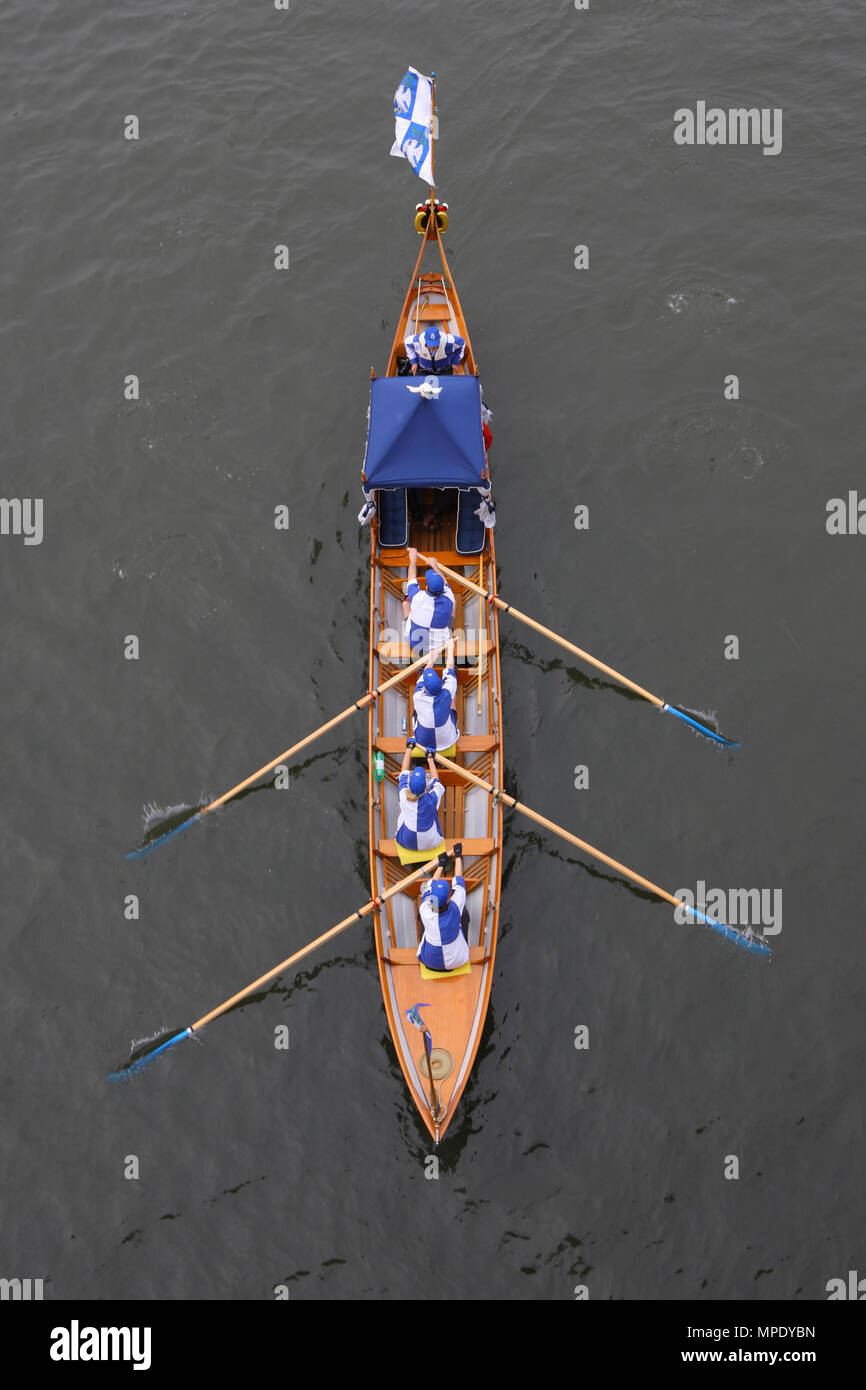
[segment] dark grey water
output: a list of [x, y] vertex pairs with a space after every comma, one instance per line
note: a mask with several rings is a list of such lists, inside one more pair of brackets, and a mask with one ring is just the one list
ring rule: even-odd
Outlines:
[[[2, 306], [3, 496], [44, 498], [43, 544], [0, 536], [3, 607], [2, 1276], [46, 1277], [51, 1298], [269, 1299], [280, 1282], [302, 1299], [405, 1298], [441, 1296], [565, 1300], [583, 1283], [592, 1299], [824, 1299], [827, 1280], [863, 1266], [863, 570], [866, 538], [827, 536], [825, 503], [862, 485], [862, 15], [855, 0], [732, 3], [438, 4], [424, 12], [395, 3], [169, 6], [6, 2], [0, 22], [4, 100]], [[502, 618], [508, 782], [527, 802], [665, 886], [783, 889], [783, 921], [770, 966], [736, 952], [514, 819], [508, 833], [503, 927], [486, 1040], [433, 1182], [424, 1179], [425, 1138], [390, 1049], [369, 931], [360, 929], [123, 1087], [105, 1081], [136, 1040], [187, 1024], [366, 900], [366, 770], [362, 722], [315, 747], [287, 791], [259, 790], [139, 864], [123, 860], [142, 834], [143, 812], [218, 794], [357, 697], [366, 684], [368, 535], [355, 524], [369, 364], [382, 370], [416, 248], [410, 220], [422, 188], [389, 153], [392, 93], [408, 62], [438, 74], [440, 192], [452, 205], [448, 246], [494, 417], [499, 556], [504, 596], [666, 698], [716, 713], [743, 748], [731, 757], [558, 659], [556, 650]], [[673, 112], [697, 102], [783, 108], [783, 152], [674, 145]], [[290, 271], [273, 270], [275, 244], [290, 247]], [[141, 400], [123, 400], [126, 374], [140, 376]], [[740, 401], [722, 398], [727, 374], [740, 376]], [[272, 526], [278, 504], [292, 508], [288, 533]], [[140, 117], [140, 140], [122, 139], [127, 114]], [[123, 660], [126, 635], [139, 636], [140, 660]], [[574, 530], [576, 505], [590, 507], [590, 530]], [[589, 766], [590, 789], [574, 790], [575, 765]], [[572, 268], [578, 243], [589, 245], [590, 269]], [[124, 919], [126, 895], [139, 895], [140, 920]], [[274, 1049], [277, 1025], [290, 1027], [289, 1052]], [[577, 1025], [589, 1026], [589, 1051], [572, 1046]]]

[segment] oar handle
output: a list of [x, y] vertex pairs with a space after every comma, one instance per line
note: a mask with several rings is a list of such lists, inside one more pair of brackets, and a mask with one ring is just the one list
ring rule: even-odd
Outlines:
[[[603, 662], [507, 603], [503, 599], [443, 564], [436, 562], [441, 573], [479, 595], [483, 600], [491, 602], [502, 611], [509, 613], [519, 621], [548, 638], [659, 708], [663, 707], [664, 701]], [[418, 560], [426, 564], [432, 564], [430, 557], [419, 554]]]
[[426, 653], [409, 665], [401, 668], [397, 673], [363, 696], [358, 701], [273, 759], [234, 787], [203, 808], [198, 814], [200, 818], [232, 799], [240, 792], [255, 783], [280, 763], [286, 761], [329, 731], [364, 708], [386, 691], [404, 680], [428, 661], [430, 655]]
[[383, 902], [421, 878], [438, 865], [438, 857], [434, 857], [378, 896], [369, 900], [364, 906], [284, 960], [190, 1026], [189, 1033], [200, 1031], [207, 1024], [245, 998], [276, 978], [292, 965], [335, 937], [354, 923], [378, 910]]
[[702, 914], [697, 914], [689, 904], [555, 823], [521, 803], [502, 790], [441, 754], [437, 753], [436, 760], [492, 795], [497, 795], [504, 803], [608, 866], [626, 878], [673, 905], [684, 907], [729, 938], [761, 954], [771, 954], [768, 947], [747, 942], [748, 938], [721, 923], [716, 923]]

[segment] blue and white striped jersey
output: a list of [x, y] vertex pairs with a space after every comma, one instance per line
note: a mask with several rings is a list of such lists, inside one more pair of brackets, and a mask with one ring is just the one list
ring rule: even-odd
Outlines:
[[405, 624], [407, 640], [412, 648], [420, 648], [421, 652], [428, 651], [444, 644], [450, 638], [450, 626], [454, 612], [455, 603], [453, 589], [445, 582], [441, 595], [433, 596], [415, 582], [408, 585], [407, 596], [410, 602], [409, 614]]
[[457, 676], [454, 667], [443, 672], [441, 693], [433, 697], [424, 689], [423, 678], [419, 678], [413, 693], [413, 735], [419, 745], [432, 751], [441, 751], [450, 747], [456, 742], [458, 735], [456, 715], [450, 707], [457, 691]]
[[422, 370], [434, 373], [442, 372], [445, 367], [458, 365], [462, 360], [465, 352], [465, 340], [461, 337], [438, 329], [439, 341], [437, 346], [431, 349], [425, 341], [426, 330], [404, 340], [404, 348], [410, 364]]
[[451, 897], [442, 913], [438, 912], [429, 884], [422, 894], [419, 910], [424, 935], [417, 951], [418, 958], [429, 969], [441, 971], [455, 969], [469, 961], [469, 946], [460, 928], [461, 915], [466, 902], [466, 890], [464, 878], [456, 874], [452, 881]]
[[434, 850], [441, 844], [443, 837], [438, 817], [438, 810], [446, 791], [441, 781], [435, 779], [430, 782], [427, 790], [414, 801], [407, 795], [410, 773], [400, 773], [398, 784], [400, 814], [395, 838], [398, 844], [408, 850]]

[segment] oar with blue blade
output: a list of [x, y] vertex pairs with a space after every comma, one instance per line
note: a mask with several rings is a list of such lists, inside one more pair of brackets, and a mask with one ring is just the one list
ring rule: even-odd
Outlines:
[[364, 709], [388, 689], [404, 681], [411, 674], [425, 665], [429, 657], [425, 654], [410, 664], [401, 668], [397, 673], [316, 730], [289, 748], [228, 791], [171, 828], [126, 855], [127, 860], [143, 857], [239, 794], [275, 768], [278, 764], [283, 763], [345, 720]]
[[[661, 711], [669, 713], [680, 719], [693, 728], [700, 734], [724, 747], [736, 748], [740, 746], [738, 742], [730, 740], [676, 707], [663, 702], [659, 707]], [[646, 696], [655, 702], [656, 697]]]
[[345, 919], [309, 943], [191, 1025], [143, 1053], [130, 1059], [120, 1070], [109, 1077], [111, 1081], [123, 1080], [150, 1065], [158, 1056], [182, 1041], [200, 1033], [207, 1024], [275, 979], [296, 962], [302, 959], [361, 919], [380, 910], [384, 901], [432, 871], [438, 865], [438, 858], [433, 858], [383, 892]]
[[712, 918], [675, 896], [515, 799], [500, 788], [495, 787], [468, 769], [459, 766], [441, 753], [436, 753], [436, 762], [450, 769], [499, 800], [613, 869], [618, 873], [655, 895], [676, 906], [684, 908], [697, 920], [702, 922], [739, 948], [756, 955], [770, 956], [771, 950], [762, 937], [750, 928], [739, 930]]
[[[623, 686], [653, 704], [662, 712], [670, 713], [683, 721], [705, 737], [725, 747], [734, 748], [739, 746], [737, 742], [728, 739], [695, 718], [663, 700], [551, 630], [514, 608], [502, 599], [463, 575], [437, 561], [437, 567], [443, 575], [477, 594], [485, 601], [492, 603], [497, 607], [604, 673]], [[429, 558], [419, 554], [419, 562], [430, 564]]]

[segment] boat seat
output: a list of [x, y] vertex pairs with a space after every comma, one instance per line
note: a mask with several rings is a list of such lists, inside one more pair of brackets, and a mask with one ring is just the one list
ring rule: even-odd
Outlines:
[[[395, 965], [418, 965], [416, 948], [408, 947], [391, 947], [387, 956], [388, 962]], [[470, 947], [470, 964], [481, 964], [487, 960], [486, 948], [480, 946]]]
[[[498, 740], [494, 734], [480, 734], [470, 735], [464, 734], [459, 736], [457, 744], [458, 755], [462, 753], [478, 753], [491, 751], [498, 746]], [[379, 735], [375, 742], [375, 747], [385, 753], [402, 756], [405, 751], [407, 734], [396, 736]]]
[[450, 323], [453, 317], [451, 310], [450, 305], [446, 303], [438, 302], [440, 303], [428, 303], [421, 308], [418, 317], [419, 321], [430, 322], [438, 321], [446, 324]]
[[[441, 563], [457, 571], [468, 570], [466, 577], [477, 581], [477, 564], [469, 567], [465, 558], [461, 557], [456, 550], [446, 548], [440, 549], [433, 548], [432, 552]], [[405, 570], [408, 563], [408, 556], [404, 550], [403, 555], [395, 553], [381, 556], [379, 563], [383, 568]], [[425, 553], [431, 553], [428, 549]]]
[[377, 495], [378, 538], [380, 546], [390, 548], [406, 548], [409, 536], [409, 525], [406, 488], [400, 489], [378, 489]]
[[478, 489], [460, 489], [458, 497], [457, 524], [455, 546], [460, 555], [478, 555], [484, 550], [486, 537], [486, 528], [480, 518], [475, 515], [475, 511], [480, 505], [482, 499]]
[[[410, 644], [404, 641], [394, 642], [379, 642], [377, 651], [380, 662], [391, 665], [408, 664], [415, 659]], [[468, 638], [457, 638], [455, 645], [455, 663], [466, 664], [469, 660], [474, 664], [478, 657], [478, 643], [476, 637]], [[481, 633], [482, 655], [486, 663], [493, 646], [488, 633]]]
[[[462, 857], [466, 859], [491, 854], [495, 848], [495, 840], [491, 838], [470, 839], [465, 837], [462, 842], [464, 852]], [[398, 858], [398, 849], [395, 839], [379, 839], [377, 846], [377, 851], [380, 856], [387, 858]], [[445, 841], [446, 851], [450, 854], [455, 841], [453, 838]], [[430, 857], [434, 859], [435, 855], [432, 850]]]

